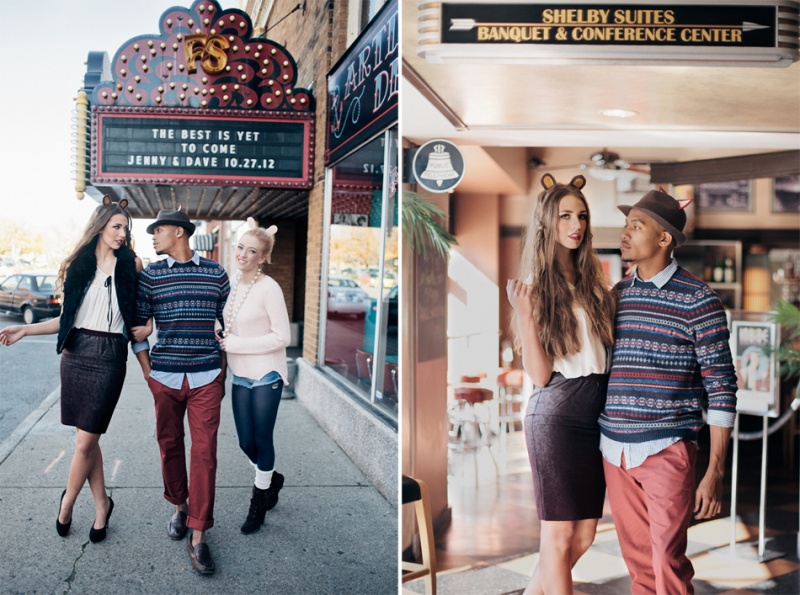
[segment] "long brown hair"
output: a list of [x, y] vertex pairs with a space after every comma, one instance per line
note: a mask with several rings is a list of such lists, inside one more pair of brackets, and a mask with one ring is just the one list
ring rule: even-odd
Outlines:
[[[609, 291], [600, 263], [592, 248], [591, 222], [588, 202], [580, 189], [585, 183], [583, 176], [577, 176], [568, 184], [557, 183], [549, 173], [542, 180], [545, 190], [538, 196], [525, 237], [519, 278], [532, 283], [533, 315], [544, 351], [551, 358], [561, 358], [578, 352], [582, 346], [577, 334], [577, 321], [572, 309], [574, 299], [585, 309], [591, 330], [607, 348], [613, 344], [615, 299]], [[584, 203], [587, 213], [587, 227], [584, 239], [577, 249], [571, 251], [576, 273], [576, 282], [574, 292], [570, 288], [556, 261], [556, 249], [560, 202], [566, 195], [573, 195]], [[519, 348], [522, 344], [518, 329], [514, 326], [515, 345]]]
[[62, 263], [58, 271], [57, 286], [62, 288], [66, 275], [66, 271], [79, 255], [95, 249], [99, 236], [113, 216], [120, 214], [125, 216], [128, 222], [125, 238], [123, 245], [127, 248], [132, 250], [132, 243], [131, 232], [132, 222], [129, 213], [118, 203], [111, 202], [99, 205], [92, 215], [78, 243], [71, 253]]

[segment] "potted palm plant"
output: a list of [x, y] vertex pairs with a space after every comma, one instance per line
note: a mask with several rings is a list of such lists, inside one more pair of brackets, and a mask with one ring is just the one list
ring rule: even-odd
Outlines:
[[428, 248], [432, 248], [434, 252], [444, 259], [449, 257], [450, 247], [458, 244], [456, 239], [441, 223], [445, 216], [443, 211], [428, 201], [425, 196], [415, 192], [403, 191], [402, 216], [403, 234], [411, 249], [425, 258]]
[[[787, 300], [778, 300], [770, 314], [770, 321], [779, 324], [783, 332], [783, 340], [778, 348], [774, 352], [777, 360], [781, 365], [781, 375], [788, 380], [800, 376], [800, 308]], [[797, 396], [800, 397], [800, 383], [798, 381]]]

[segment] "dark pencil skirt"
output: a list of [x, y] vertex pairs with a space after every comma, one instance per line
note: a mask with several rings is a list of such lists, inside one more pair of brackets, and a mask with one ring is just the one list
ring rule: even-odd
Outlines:
[[532, 471], [537, 509], [540, 520], [555, 521], [572, 521], [602, 517], [605, 485], [602, 457], [599, 447], [600, 437], [598, 418], [604, 407], [607, 389], [608, 375], [594, 375], [568, 380], [558, 373], [554, 373], [547, 385], [536, 389], [529, 402], [525, 419], [525, 434]]
[[127, 342], [123, 335], [79, 329], [73, 331], [61, 355], [61, 421], [63, 425], [73, 426], [90, 433], [101, 434], [106, 432], [120, 395], [126, 374]]

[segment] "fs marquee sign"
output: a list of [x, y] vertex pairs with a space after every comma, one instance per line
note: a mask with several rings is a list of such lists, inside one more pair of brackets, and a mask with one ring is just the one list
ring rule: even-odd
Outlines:
[[389, 0], [380, 10], [359, 37], [327, 75], [328, 126], [326, 133], [325, 164], [330, 165], [397, 120], [400, 72], [398, 14], [398, 0]]
[[255, 186], [265, 188], [311, 188], [313, 171], [314, 121], [313, 99], [308, 90], [296, 86], [297, 64], [285, 48], [269, 39], [251, 39], [252, 24], [247, 14], [237, 9], [222, 10], [215, 0], [196, 0], [190, 8], [173, 7], [162, 13], [159, 35], [143, 35], [129, 40], [117, 51], [110, 65], [111, 81], [105, 64], [95, 65], [101, 79], [91, 91], [90, 144], [88, 150], [92, 184], [171, 184], [201, 186]]
[[485, 61], [565, 63], [624, 63], [765, 66], [787, 66], [798, 59], [798, 2], [786, 0], [770, 0], [762, 2], [676, 0], [666, 4], [606, 3], [555, 3], [528, 0], [497, 3], [461, 2], [442, 2], [437, 9], [420, 7], [418, 53], [432, 62], [463, 61]]

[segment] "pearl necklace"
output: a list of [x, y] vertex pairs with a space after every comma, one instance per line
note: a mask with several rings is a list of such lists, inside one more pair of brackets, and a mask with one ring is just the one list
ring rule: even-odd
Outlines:
[[228, 313], [225, 320], [226, 324], [226, 328], [223, 332], [223, 336], [227, 336], [231, 332], [234, 320], [235, 320], [251, 289], [260, 277], [261, 271], [259, 268], [251, 281], [246, 287], [241, 299], [237, 305], [236, 298], [242, 275], [240, 271], [237, 275], [236, 284], [229, 299], [231, 306], [228, 310]]

